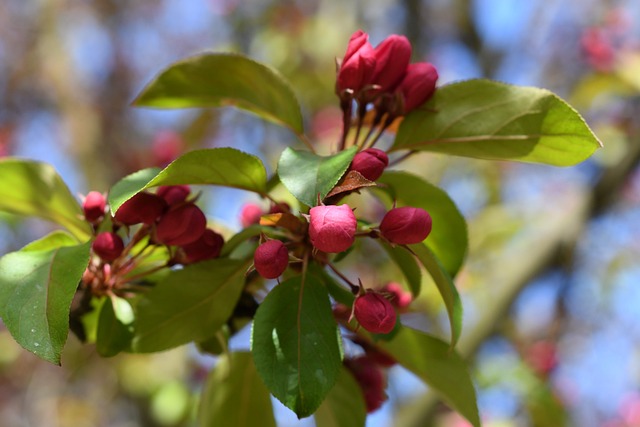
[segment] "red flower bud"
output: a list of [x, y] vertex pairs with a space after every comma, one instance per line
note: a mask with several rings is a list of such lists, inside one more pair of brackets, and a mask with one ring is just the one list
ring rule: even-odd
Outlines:
[[385, 298], [380, 293], [370, 291], [362, 295], [358, 296], [354, 303], [354, 315], [361, 326], [369, 332], [385, 334], [391, 332], [395, 327], [397, 315], [393, 305]]
[[161, 197], [166, 201], [169, 206], [173, 206], [186, 200], [190, 193], [190, 187], [187, 185], [175, 185], [171, 186], [159, 186], [155, 194]]
[[336, 253], [344, 251], [352, 245], [355, 239], [355, 234], [357, 227], [357, 222], [352, 210], [348, 205], [344, 204], [339, 206], [332, 205], [326, 206], [317, 206], [310, 209], [310, 220], [309, 233], [311, 242], [315, 248], [324, 252], [332, 253]]
[[344, 358], [344, 365], [351, 371], [362, 390], [368, 414], [379, 408], [388, 399], [385, 391], [386, 383], [383, 371], [377, 363], [366, 356], [360, 356], [354, 359]]
[[118, 258], [122, 253], [124, 249], [124, 244], [122, 239], [116, 233], [108, 232], [102, 232], [97, 235], [92, 245], [93, 252], [105, 261], [110, 262]]
[[375, 70], [371, 82], [380, 86], [380, 90], [383, 92], [393, 91], [401, 81], [405, 74], [410, 61], [412, 48], [410, 43], [406, 37], [397, 35], [392, 35], [387, 38], [375, 48]]
[[166, 212], [159, 220], [156, 229], [155, 237], [158, 242], [168, 245], [184, 246], [197, 240], [201, 237], [206, 228], [206, 218], [201, 209], [191, 202]]
[[247, 227], [254, 224], [258, 224], [263, 213], [262, 208], [256, 204], [252, 203], [246, 203], [242, 208], [240, 215], [240, 221], [243, 227]]
[[96, 223], [104, 214], [106, 206], [106, 200], [103, 194], [96, 191], [90, 191], [86, 196], [83, 203], [83, 208], [85, 219], [91, 223]]
[[149, 225], [153, 223], [163, 213], [167, 206], [165, 200], [154, 194], [142, 192], [135, 195], [124, 203], [120, 207], [115, 214], [115, 220], [120, 223], [127, 225], [142, 223]]
[[429, 234], [432, 228], [432, 220], [428, 212], [422, 208], [406, 207], [394, 208], [387, 212], [382, 221], [379, 228], [382, 236], [392, 243], [399, 244], [413, 244], [422, 242]]
[[375, 53], [373, 48], [368, 41], [368, 35], [360, 30], [357, 30], [351, 37], [337, 77], [337, 89], [339, 93], [347, 89], [351, 89], [356, 93], [362, 89], [366, 84], [369, 84], [375, 70]]
[[151, 149], [154, 165], [164, 168], [165, 167], [180, 155], [184, 148], [184, 143], [180, 135], [171, 131], [164, 131], [157, 133], [153, 140]]
[[224, 244], [224, 240], [221, 235], [210, 229], [206, 229], [198, 239], [191, 243], [182, 246], [185, 256], [185, 263], [188, 264], [210, 259], [213, 259], [218, 257]]
[[434, 93], [438, 76], [437, 70], [432, 64], [423, 62], [409, 65], [405, 76], [401, 82], [397, 90], [403, 96], [404, 104], [404, 112], [405, 114], [420, 106], [430, 98]]
[[354, 157], [351, 164], [350, 169], [358, 172], [365, 178], [371, 181], [377, 180], [382, 174], [389, 162], [388, 156], [384, 151], [374, 148], [370, 148], [357, 153]]
[[289, 261], [288, 250], [280, 240], [270, 240], [258, 246], [254, 254], [254, 267], [263, 278], [272, 279], [279, 277], [287, 268]]
[[390, 302], [398, 309], [402, 310], [408, 307], [412, 300], [412, 293], [404, 291], [398, 283], [394, 282], [390, 282], [382, 288], [382, 292], [386, 292], [390, 294]]

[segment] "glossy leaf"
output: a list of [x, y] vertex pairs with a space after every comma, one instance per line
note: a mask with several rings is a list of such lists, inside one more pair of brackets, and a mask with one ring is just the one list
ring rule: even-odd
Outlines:
[[422, 273], [416, 261], [415, 256], [401, 246], [392, 246], [386, 243], [382, 240], [378, 240], [392, 260], [396, 263], [402, 273], [405, 277], [407, 283], [415, 299], [418, 296], [421, 289]]
[[413, 329], [402, 327], [392, 341], [381, 341], [377, 344], [390, 354], [403, 366], [418, 376], [431, 388], [449, 405], [463, 416], [476, 427], [480, 426], [475, 390], [469, 372], [466, 362], [445, 343], [433, 337]]
[[146, 169], [140, 170], [125, 177], [112, 186], [108, 195], [108, 202], [112, 214], [114, 214], [122, 204], [134, 195], [142, 190], [146, 184], [158, 174], [162, 170], [158, 168], [148, 168]]
[[83, 218], [83, 212], [77, 199], [70, 191], [62, 179], [51, 165], [35, 161], [11, 158], [0, 159], [0, 211], [8, 212], [13, 214], [39, 217], [58, 224], [66, 228], [80, 241], [87, 240], [91, 234], [91, 227]]
[[[114, 296], [113, 298], [107, 298], [101, 306], [98, 322], [96, 337], [96, 349], [99, 354], [104, 357], [111, 357], [129, 348], [133, 334], [131, 324], [133, 318], [130, 305], [126, 300]], [[128, 306], [128, 309], [122, 308]]]
[[171, 273], [140, 299], [136, 309], [135, 334], [132, 344], [132, 349], [137, 352], [151, 352], [164, 350], [194, 341], [199, 341], [209, 338], [222, 327], [232, 313], [244, 285], [244, 278], [248, 263], [244, 261], [225, 259], [217, 259], [197, 263]]
[[241, 352], [235, 352], [221, 357], [215, 367], [208, 376], [201, 398], [198, 414], [198, 427], [214, 427], [218, 426], [233, 427], [251, 427], [255, 426], [272, 427], [276, 426], [270, 394], [258, 374], [251, 353]]
[[271, 393], [301, 418], [309, 416], [315, 412], [334, 385], [340, 371], [342, 354], [339, 330], [333, 317], [329, 296], [324, 286], [314, 276], [308, 275], [304, 279], [300, 276], [294, 277], [278, 285], [271, 290], [257, 311], [252, 328], [252, 351], [257, 369]]
[[316, 427], [365, 427], [367, 413], [364, 399], [362, 389], [348, 369], [343, 367], [335, 385], [331, 390], [322, 404], [314, 415]]
[[90, 242], [80, 245], [71, 245], [68, 240], [58, 247], [53, 247], [52, 239], [59, 243], [59, 235], [50, 235], [16, 252], [10, 253], [0, 258], [0, 314], [8, 330], [19, 344], [39, 357], [52, 363], [59, 364], [61, 352], [67, 338], [69, 327], [69, 314], [71, 303], [79, 282], [89, 261]]
[[423, 107], [412, 112], [400, 124], [392, 150], [423, 150], [484, 159], [513, 160], [561, 166], [575, 165], [588, 158], [601, 144], [580, 115], [564, 101], [550, 91], [538, 88], [517, 86], [486, 80], [479, 79], [455, 83], [438, 88], [433, 96]]
[[421, 244], [409, 245], [409, 247], [429, 273], [433, 279], [442, 297], [446, 307], [450, 323], [451, 333], [451, 346], [455, 346], [461, 334], [463, 310], [459, 294], [450, 276], [430, 249], [424, 245]]
[[157, 108], [180, 108], [233, 106], [250, 112], [270, 121], [290, 128], [299, 135], [303, 133], [302, 116], [298, 102], [288, 83], [278, 72], [267, 66], [241, 55], [229, 53], [206, 53], [174, 63], [162, 72], [145, 87], [132, 105]]
[[398, 206], [410, 206], [422, 208], [429, 212], [433, 222], [433, 227], [431, 233], [424, 242], [437, 256], [451, 276], [455, 276], [462, 265], [467, 252], [468, 238], [466, 221], [446, 192], [417, 176], [403, 172], [386, 172], [378, 180], [381, 189], [389, 195], [388, 206], [390, 207], [393, 201], [397, 202]]
[[357, 147], [353, 147], [331, 156], [320, 156], [311, 152], [287, 148], [282, 152], [278, 165], [278, 173], [280, 180], [289, 191], [301, 202], [309, 206], [316, 206], [318, 202], [318, 194], [322, 200], [334, 187], [348, 168], [356, 152]]

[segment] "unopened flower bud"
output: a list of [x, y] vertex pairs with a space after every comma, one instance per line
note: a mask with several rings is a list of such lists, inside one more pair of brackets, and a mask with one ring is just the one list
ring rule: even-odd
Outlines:
[[210, 259], [213, 259], [218, 257], [224, 244], [224, 240], [221, 235], [210, 229], [206, 229], [200, 237], [192, 243], [182, 246], [182, 249], [185, 255], [185, 263], [188, 264]]
[[410, 64], [404, 77], [397, 90], [403, 96], [404, 111], [405, 114], [413, 110], [421, 105], [429, 99], [434, 93], [438, 76], [436, 68], [430, 63], [423, 62], [419, 63]]
[[390, 301], [397, 309], [402, 310], [406, 309], [410, 304], [412, 300], [412, 295], [410, 292], [406, 292], [398, 283], [394, 282], [389, 282], [382, 288], [382, 292], [389, 293], [390, 297], [389, 298]]
[[394, 34], [388, 37], [375, 48], [375, 70], [372, 79], [372, 83], [379, 85], [382, 92], [386, 92], [393, 91], [403, 78], [405, 74], [410, 61], [412, 48], [410, 43], [406, 37]]
[[386, 382], [383, 371], [377, 363], [367, 356], [363, 355], [356, 358], [344, 358], [344, 365], [351, 371], [362, 390], [367, 410], [370, 413], [376, 410], [387, 400], [387, 396], [385, 392]]
[[383, 296], [376, 292], [370, 291], [362, 295], [358, 296], [354, 303], [354, 315], [360, 325], [369, 332], [375, 333], [386, 334], [392, 331], [395, 327], [397, 315], [393, 305]]
[[122, 253], [124, 249], [124, 244], [122, 239], [116, 233], [108, 232], [102, 232], [97, 235], [92, 245], [93, 252], [105, 261], [110, 262], [118, 258]]
[[259, 205], [252, 203], [246, 203], [242, 208], [240, 215], [240, 221], [243, 227], [247, 227], [254, 224], [258, 224], [263, 213], [262, 209]]
[[289, 260], [288, 250], [280, 240], [270, 240], [258, 246], [254, 254], [254, 267], [263, 278], [272, 279], [279, 277], [287, 268]]
[[382, 236], [392, 243], [399, 244], [413, 244], [422, 242], [429, 234], [432, 228], [432, 220], [428, 212], [423, 209], [408, 206], [406, 207], [394, 208], [387, 212], [382, 221], [379, 228]]
[[178, 157], [184, 149], [184, 143], [180, 135], [171, 131], [163, 131], [156, 134], [152, 142], [151, 151], [154, 165], [164, 168]]
[[184, 202], [189, 195], [191, 191], [188, 185], [174, 185], [170, 186], [161, 186], [157, 188], [156, 194], [164, 199], [169, 206], [173, 206], [179, 203]]
[[382, 174], [389, 162], [388, 156], [384, 151], [374, 148], [370, 148], [357, 153], [354, 157], [351, 164], [350, 169], [358, 172], [365, 178], [371, 181], [377, 180]]
[[358, 30], [351, 37], [337, 77], [337, 89], [338, 93], [343, 91], [349, 89], [356, 93], [362, 89], [367, 84], [369, 84], [375, 70], [375, 51], [368, 41], [368, 34]]
[[104, 216], [106, 205], [106, 200], [103, 194], [99, 192], [95, 191], [90, 191], [86, 196], [84, 200], [83, 205], [84, 216], [87, 221], [91, 223], [95, 223]]
[[332, 205], [326, 206], [317, 206], [310, 209], [309, 230], [309, 236], [314, 247], [321, 251], [331, 253], [338, 253], [346, 250], [354, 243], [357, 226], [357, 222], [352, 210], [348, 205], [344, 204], [339, 206]]
[[132, 225], [142, 223], [149, 225], [153, 223], [163, 213], [167, 206], [165, 200], [157, 195], [145, 192], [138, 193], [122, 204], [115, 214], [115, 220], [120, 223], [127, 225]]
[[157, 241], [166, 245], [172, 245], [183, 246], [193, 242], [200, 238], [206, 229], [206, 217], [200, 208], [193, 203], [189, 203], [168, 211], [160, 218], [156, 227], [155, 237]]

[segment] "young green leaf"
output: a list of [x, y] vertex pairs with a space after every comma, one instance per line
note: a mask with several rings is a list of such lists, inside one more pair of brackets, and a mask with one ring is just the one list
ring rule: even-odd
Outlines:
[[275, 427], [276, 425], [269, 393], [257, 372], [251, 353], [243, 352], [235, 352], [221, 356], [215, 368], [209, 375], [203, 390], [198, 413], [198, 427], [212, 427], [224, 425], [226, 427], [251, 427], [256, 426]]
[[262, 162], [259, 158], [236, 149], [226, 148], [201, 149], [188, 152], [179, 157], [161, 171], [155, 168], [146, 169], [127, 176], [113, 187], [109, 195], [109, 201], [113, 214], [127, 200], [138, 192], [153, 187], [164, 185], [192, 184], [197, 185], [217, 185], [242, 189], [259, 193], [265, 193], [267, 180], [266, 171]]
[[278, 285], [270, 291], [255, 315], [252, 331], [251, 347], [257, 370], [272, 394], [301, 418], [312, 415], [318, 408], [335, 383], [341, 368], [342, 351], [338, 327], [333, 317], [330, 300], [326, 288], [314, 277], [308, 274], [306, 277], [296, 276]]
[[409, 245], [409, 247], [421, 263], [431, 275], [442, 297], [446, 307], [449, 318], [451, 331], [451, 347], [455, 346], [461, 334], [463, 309], [459, 294], [450, 276], [436, 257], [427, 246], [420, 244]]
[[316, 427], [365, 427], [367, 413], [364, 399], [362, 389], [353, 376], [347, 369], [343, 367], [339, 375], [336, 383], [314, 415]]
[[40, 217], [58, 224], [66, 228], [80, 241], [88, 239], [91, 234], [91, 226], [83, 219], [83, 212], [77, 200], [71, 193], [66, 185], [52, 166], [45, 163], [28, 160], [9, 158], [0, 159], [0, 211], [8, 212], [13, 214]]
[[244, 276], [249, 262], [229, 259], [217, 259], [197, 263], [171, 273], [140, 299], [136, 309], [135, 332], [132, 344], [133, 352], [155, 352], [175, 347], [195, 340], [200, 341], [210, 337], [218, 331], [231, 315], [244, 285]]
[[421, 108], [407, 115], [400, 125], [392, 150], [424, 150], [462, 156], [486, 159], [513, 160], [561, 166], [574, 165], [588, 158], [601, 144], [580, 115], [568, 104], [550, 91], [538, 88], [515, 86], [487, 80], [477, 79], [446, 85], [437, 89], [434, 96]]
[[[0, 315], [12, 336], [19, 344], [39, 357], [52, 363], [60, 364], [60, 355], [67, 338], [69, 327], [69, 314], [71, 303], [79, 282], [89, 261], [90, 242], [80, 245], [70, 245], [70, 241], [60, 242], [58, 235], [50, 235], [16, 252], [10, 253], [0, 258]], [[62, 245], [54, 248], [51, 239]]]
[[391, 355], [403, 366], [415, 374], [437, 393], [441, 396], [444, 401], [463, 416], [475, 427], [480, 427], [480, 423], [474, 386], [470, 377], [467, 364], [459, 355], [451, 351], [447, 344], [433, 337], [413, 329], [402, 327], [392, 341], [381, 341], [376, 344]]
[[181, 108], [233, 106], [248, 111], [274, 123], [288, 127], [298, 134], [303, 134], [303, 123], [299, 104], [287, 81], [275, 70], [265, 65], [238, 54], [224, 53], [206, 53], [174, 63], [158, 75], [152, 82], [147, 85], [132, 104], [136, 106], [159, 108]]
[[282, 152], [278, 165], [278, 173], [280, 180], [289, 191], [301, 202], [309, 206], [316, 206], [318, 201], [318, 194], [322, 200], [333, 188], [348, 168], [356, 152], [357, 147], [352, 147], [346, 150], [330, 156], [320, 156], [307, 151], [295, 150], [288, 148]]
[[417, 176], [407, 173], [390, 171], [383, 174], [378, 180], [379, 185], [377, 192], [383, 191], [389, 196], [388, 207], [395, 201], [400, 206], [410, 206], [422, 208], [429, 212], [433, 222], [433, 227], [431, 232], [424, 243], [436, 254], [451, 276], [455, 276], [462, 265], [467, 252], [468, 241], [466, 221], [446, 192]]
[[392, 260], [394, 261], [401, 271], [405, 278], [414, 297], [419, 295], [421, 288], [422, 273], [413, 254], [406, 250], [400, 246], [392, 246], [380, 239], [378, 241], [383, 247]]
[[[122, 315], [132, 309], [127, 301], [121, 298], [115, 296], [112, 298], [108, 298], [104, 301], [100, 310], [98, 321], [96, 337], [96, 349], [99, 354], [104, 357], [111, 357], [130, 347], [131, 340], [133, 336], [132, 328], [130, 324], [133, 319], [131, 314]], [[129, 309], [122, 309], [128, 305]]]

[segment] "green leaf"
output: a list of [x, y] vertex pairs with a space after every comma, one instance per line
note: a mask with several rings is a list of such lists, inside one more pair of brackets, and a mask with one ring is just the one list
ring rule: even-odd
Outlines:
[[432, 277], [442, 297], [446, 307], [450, 323], [451, 333], [451, 347], [455, 346], [461, 334], [463, 309], [459, 294], [450, 276], [434, 254], [425, 245], [419, 244], [415, 244], [409, 246]]
[[60, 230], [55, 230], [42, 238], [34, 241], [28, 244], [21, 249], [21, 251], [46, 251], [62, 247], [78, 245], [77, 239], [64, 231]]
[[83, 218], [83, 212], [77, 200], [71, 193], [66, 185], [52, 166], [41, 162], [11, 158], [0, 159], [0, 211], [8, 212], [13, 214], [39, 217], [56, 223], [66, 228], [80, 241], [87, 240], [91, 234], [91, 227]]
[[329, 296], [324, 286], [313, 276], [307, 274], [306, 278], [296, 276], [278, 285], [271, 290], [257, 311], [253, 324], [251, 346], [257, 370], [272, 394], [301, 418], [309, 416], [315, 412], [334, 385], [340, 371], [342, 354], [340, 335], [337, 325], [333, 317]]
[[193, 341], [200, 341], [210, 337], [218, 331], [231, 315], [244, 285], [244, 277], [249, 262], [227, 259], [217, 259], [200, 262], [172, 272], [149, 292], [142, 297], [136, 308], [135, 333], [131, 348], [137, 352], [151, 352], [164, 350]]
[[262, 194], [266, 192], [266, 184], [267, 180], [266, 171], [261, 160], [257, 157], [232, 148], [215, 148], [211, 149], [204, 149], [187, 152], [175, 160], [164, 169], [153, 168], [142, 170], [126, 177], [115, 185], [110, 192], [109, 201], [113, 214], [127, 200], [140, 191], [153, 187], [164, 185], [217, 185], [241, 189], [256, 192]]
[[276, 426], [269, 392], [258, 375], [251, 353], [243, 352], [234, 352], [220, 358], [215, 368], [209, 375], [203, 390], [198, 413], [198, 427], [205, 427], [223, 426], [227, 427], [252, 427], [257, 426], [272, 427]]
[[331, 156], [320, 156], [310, 152], [288, 148], [282, 152], [278, 165], [278, 173], [280, 180], [289, 191], [301, 202], [309, 206], [317, 206], [318, 194], [322, 200], [337, 183], [349, 166], [357, 150], [355, 146]]
[[149, 168], [140, 170], [125, 177], [112, 186], [108, 195], [108, 201], [112, 214], [114, 214], [122, 204], [134, 195], [142, 190], [146, 184], [158, 174], [161, 169], [157, 168]]
[[588, 158], [601, 144], [580, 115], [568, 104], [550, 91], [538, 88], [516, 86], [479, 79], [455, 83], [438, 88], [433, 97], [423, 107], [408, 114], [400, 125], [392, 150], [423, 150], [483, 159], [514, 160], [560, 166], [574, 165]]
[[424, 333], [403, 326], [393, 340], [387, 342], [381, 341], [376, 344], [389, 353], [403, 366], [418, 376], [430, 387], [441, 396], [444, 401], [463, 416], [476, 427], [480, 426], [475, 390], [469, 374], [466, 362], [445, 343]]
[[331, 390], [322, 404], [318, 409], [314, 415], [316, 427], [365, 427], [367, 412], [362, 390], [361, 388], [349, 370], [343, 367], [335, 385]]
[[400, 246], [391, 246], [380, 238], [378, 241], [400, 269], [405, 278], [414, 297], [419, 295], [421, 288], [422, 273], [413, 254]]
[[287, 81], [274, 69], [241, 55], [228, 53], [206, 53], [174, 63], [146, 86], [132, 105], [159, 108], [180, 108], [233, 106], [246, 110], [274, 123], [288, 127], [298, 134], [303, 134], [303, 122], [299, 104]]
[[376, 191], [383, 190], [390, 196], [389, 202], [396, 201], [399, 206], [410, 206], [422, 208], [428, 211], [433, 221], [433, 228], [430, 234], [424, 242], [439, 258], [451, 276], [455, 277], [462, 265], [467, 252], [468, 238], [466, 221], [446, 192], [417, 176], [408, 173], [391, 171], [385, 173], [377, 180], [380, 185]]
[[[130, 324], [133, 320], [131, 307], [126, 300], [114, 296], [105, 300], [101, 307], [98, 322], [96, 337], [96, 349], [99, 354], [104, 357], [111, 357], [130, 347], [133, 334]], [[128, 306], [128, 309], [123, 308]]]
[[69, 314], [71, 303], [79, 282], [89, 261], [90, 242], [80, 245], [68, 245], [72, 242], [67, 240], [59, 247], [52, 247], [54, 241], [58, 241], [60, 235], [54, 234], [46, 237], [22, 250], [8, 254], [0, 258], [0, 315], [11, 334], [19, 344], [39, 357], [52, 363], [60, 364], [60, 355], [67, 338], [69, 326]]

